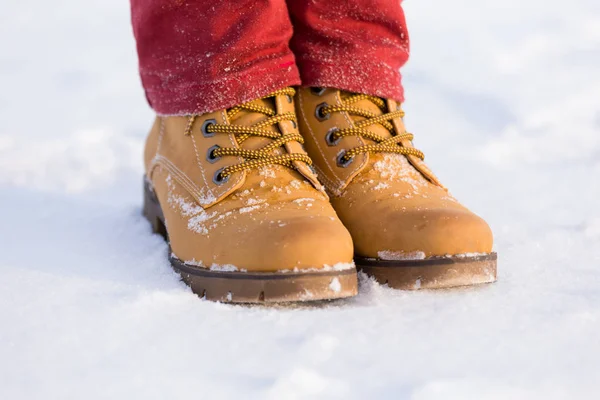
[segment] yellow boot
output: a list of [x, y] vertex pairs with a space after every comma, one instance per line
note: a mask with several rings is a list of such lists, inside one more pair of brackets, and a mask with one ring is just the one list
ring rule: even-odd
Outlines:
[[302, 148], [293, 102], [294, 89], [287, 88], [260, 99], [225, 110], [189, 117], [158, 117], [147, 140], [145, 152], [146, 178], [144, 212], [155, 230], [168, 238], [171, 250], [170, 262], [194, 292], [209, 299], [236, 302], [269, 302], [330, 299], [355, 295], [357, 291], [356, 270], [352, 262], [353, 248], [351, 237], [338, 218], [320, 184], [310, 167], [311, 161]]
[[296, 96], [296, 104], [300, 130], [305, 140], [305, 146], [315, 165], [319, 178], [330, 194], [333, 207], [353, 238], [357, 267], [392, 287], [406, 289], [449, 287], [491, 282], [496, 280], [496, 254], [492, 252], [493, 236], [486, 222], [463, 206], [449, 194], [423, 161], [423, 154], [412, 146], [412, 135], [406, 132], [402, 119], [403, 113], [395, 101], [370, 96], [320, 88], [300, 88]]

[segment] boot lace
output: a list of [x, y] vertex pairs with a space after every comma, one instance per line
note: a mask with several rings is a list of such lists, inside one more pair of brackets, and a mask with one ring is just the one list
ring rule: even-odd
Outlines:
[[[294, 112], [288, 112], [279, 114], [274, 110], [267, 107], [250, 102], [246, 102], [229, 109], [225, 112], [229, 120], [242, 111], [248, 111], [265, 115], [267, 118], [249, 126], [211, 123], [202, 128], [209, 133], [222, 133], [235, 135], [240, 148], [217, 147], [211, 153], [211, 157], [216, 158], [227, 156], [241, 157], [245, 161], [223, 168], [218, 175], [220, 180], [225, 180], [229, 176], [237, 172], [258, 168], [269, 165], [281, 165], [295, 170], [294, 162], [299, 161], [311, 166], [313, 162], [308, 155], [300, 153], [288, 153], [274, 156], [273, 151], [289, 142], [295, 141], [303, 144], [305, 139], [297, 132], [287, 134], [267, 129], [269, 127], [283, 121], [292, 121], [297, 127], [297, 120]], [[255, 150], [245, 149], [241, 147], [242, 143], [253, 136], [273, 139], [266, 146]], [[277, 90], [260, 99], [271, 99], [283, 94], [291, 100], [296, 92], [292, 87]], [[192, 127], [198, 115], [191, 115], [184, 135], [190, 136], [192, 132]]]
[[[412, 141], [414, 137], [411, 133], [405, 132], [401, 134], [396, 134], [394, 127], [390, 121], [399, 118], [403, 118], [405, 114], [401, 109], [392, 112], [388, 112], [385, 101], [381, 98], [364, 94], [354, 94], [342, 100], [342, 105], [326, 105], [319, 110], [320, 117], [326, 118], [328, 114], [338, 112], [346, 112], [352, 115], [360, 116], [366, 119], [355, 122], [354, 127], [350, 128], [334, 130], [331, 134], [331, 140], [335, 142], [344, 137], [349, 136], [359, 136], [370, 140], [376, 143], [359, 146], [348, 150], [339, 159], [342, 164], [348, 164], [357, 154], [366, 153], [395, 153], [405, 155], [412, 155], [424, 160], [424, 152], [412, 147], [405, 147], [400, 143], [405, 140]], [[357, 101], [368, 100], [380, 108], [383, 113], [382, 115], [378, 115], [368, 110], [363, 109], [354, 105]], [[370, 125], [379, 124], [388, 130], [393, 136], [385, 138], [366, 129]]]

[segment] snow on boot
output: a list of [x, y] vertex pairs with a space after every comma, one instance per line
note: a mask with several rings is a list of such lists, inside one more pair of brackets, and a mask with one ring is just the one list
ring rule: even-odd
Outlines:
[[293, 101], [294, 89], [286, 88], [259, 99], [225, 110], [194, 116], [157, 117], [146, 143], [145, 156], [146, 173], [144, 213], [155, 231], [168, 238], [171, 250], [170, 263], [195, 293], [208, 299], [233, 302], [274, 302], [331, 299], [352, 296], [357, 293], [356, 269], [352, 261], [353, 247], [351, 236], [336, 215], [321, 185], [310, 167], [312, 163], [302, 147], [303, 140], [298, 131]]
[[412, 146], [412, 135], [406, 132], [402, 118], [404, 114], [397, 102], [376, 97], [322, 88], [301, 88], [296, 95], [297, 112], [306, 148], [340, 218], [352, 235], [355, 248], [355, 261], [359, 269], [394, 288], [409, 289], [450, 287], [492, 282], [496, 280], [496, 254], [492, 252], [493, 239], [491, 230], [485, 221], [460, 204], [450, 195], [423, 161], [423, 153]]

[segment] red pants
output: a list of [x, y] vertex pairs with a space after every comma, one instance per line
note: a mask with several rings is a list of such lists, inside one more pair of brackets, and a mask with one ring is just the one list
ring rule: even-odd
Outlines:
[[330, 87], [403, 101], [403, 92], [399, 69], [408, 60], [409, 44], [404, 15], [399, 0], [276, 0], [131, 0], [133, 29], [136, 38], [141, 77], [149, 103], [157, 113], [165, 115], [181, 115], [207, 112], [225, 108], [265, 95], [278, 88], [296, 85]]

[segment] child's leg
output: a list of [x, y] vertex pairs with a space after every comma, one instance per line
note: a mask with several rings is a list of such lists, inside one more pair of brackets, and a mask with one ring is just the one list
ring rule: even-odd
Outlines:
[[403, 101], [403, 92], [399, 70], [406, 62], [409, 55], [409, 40], [403, 11], [399, 0], [350, 0], [341, 2], [332, 0], [287, 0], [294, 27], [294, 35], [291, 42], [291, 46], [299, 66], [303, 85], [317, 87], [333, 87], [353, 92], [369, 94]]
[[298, 71], [288, 45], [292, 32], [285, 0], [254, 1], [250, 0], [197, 1], [157, 0], [131, 0], [133, 29], [137, 42], [141, 77], [149, 103], [157, 113], [167, 115], [193, 114], [222, 109], [268, 94], [274, 90], [299, 83]]

